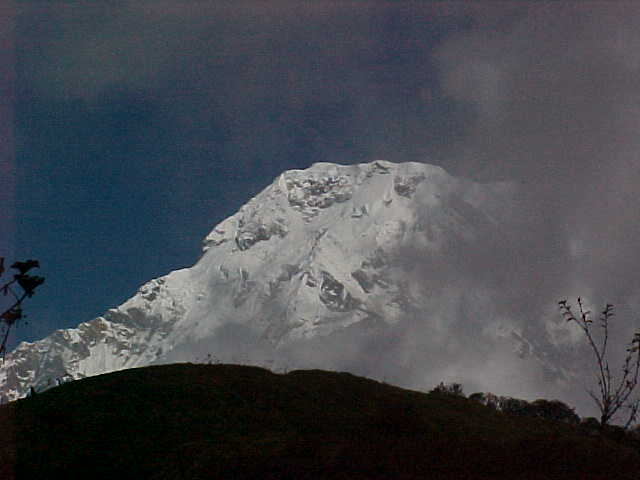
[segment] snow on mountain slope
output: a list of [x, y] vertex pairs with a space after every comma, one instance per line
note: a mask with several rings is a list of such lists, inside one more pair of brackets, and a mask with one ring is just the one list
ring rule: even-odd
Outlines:
[[[347, 166], [319, 162], [305, 170], [286, 171], [235, 214], [217, 225], [204, 240], [204, 254], [193, 267], [173, 272], [145, 284], [132, 298], [104, 315], [72, 329], [58, 331], [38, 342], [21, 344], [5, 358], [0, 370], [1, 395], [6, 399], [19, 398], [34, 384], [41, 388], [65, 376], [77, 378], [164, 361], [190, 360], [205, 351], [223, 360], [238, 360], [238, 355], [255, 363], [269, 363], [281, 352], [317, 338], [330, 338], [353, 327], [388, 328], [418, 312], [429, 309], [420, 286], [408, 280], [406, 267], [397, 262], [397, 253], [407, 246], [436, 253], [454, 237], [471, 243], [479, 228], [493, 228], [508, 211], [509, 183], [479, 184], [451, 177], [442, 168], [425, 164], [378, 162]], [[433, 317], [433, 335], [438, 336], [438, 323], [445, 320]], [[298, 356], [292, 363], [303, 363]]]

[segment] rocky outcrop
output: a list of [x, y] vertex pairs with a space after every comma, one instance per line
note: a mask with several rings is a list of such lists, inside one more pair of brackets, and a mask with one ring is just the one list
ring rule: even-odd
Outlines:
[[257, 242], [269, 240], [274, 235], [280, 238], [285, 238], [287, 231], [284, 221], [274, 222], [268, 224], [264, 224], [257, 221], [250, 221], [246, 223], [241, 220], [238, 225], [238, 230], [235, 239], [236, 244], [240, 250], [247, 250]]
[[308, 176], [301, 178], [297, 178], [293, 175], [285, 177], [285, 180], [289, 205], [302, 214], [306, 221], [310, 221], [315, 216], [323, 209], [330, 207], [335, 203], [342, 203], [348, 201], [352, 196], [353, 186], [350, 178], [344, 175], [314, 176]]
[[352, 296], [344, 285], [333, 277], [329, 272], [323, 271], [322, 274], [322, 282], [320, 288], [319, 299], [329, 310], [343, 312], [354, 310], [360, 303]]
[[415, 193], [417, 186], [425, 180], [425, 175], [419, 174], [420, 175], [406, 176], [398, 176], [394, 177], [394, 189], [396, 193], [400, 196], [404, 197], [409, 198]]

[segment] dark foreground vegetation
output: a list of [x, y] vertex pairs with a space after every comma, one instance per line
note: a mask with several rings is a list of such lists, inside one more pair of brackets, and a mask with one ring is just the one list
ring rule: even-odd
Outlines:
[[281, 376], [260, 368], [243, 366], [178, 364], [128, 370], [72, 382], [0, 407], [1, 448], [0, 453], [0, 478], [37, 479], [55, 478], [110, 479], [456, 479], [637, 479], [640, 468], [640, 448], [632, 438], [603, 435], [580, 425], [508, 414], [463, 397], [442, 392], [422, 393], [402, 389], [344, 373], [320, 371], [295, 371]]

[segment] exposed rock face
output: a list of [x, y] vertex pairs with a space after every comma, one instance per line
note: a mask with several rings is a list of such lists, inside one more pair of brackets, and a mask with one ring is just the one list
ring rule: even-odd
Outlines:
[[351, 177], [347, 175], [319, 175], [307, 174], [300, 176], [295, 172], [291, 172], [285, 179], [287, 194], [289, 205], [302, 214], [304, 219], [308, 222], [314, 217], [318, 215], [322, 209], [326, 209], [336, 203], [342, 203], [348, 201], [352, 196], [353, 186]]
[[402, 177], [404, 176], [396, 176], [394, 179], [394, 191], [399, 195], [408, 198], [410, 198], [415, 191], [417, 187], [426, 178], [422, 173], [417, 175]]
[[342, 283], [338, 281], [328, 272], [322, 270], [322, 283], [320, 289], [319, 300], [330, 310], [344, 312], [353, 310], [361, 303], [353, 297], [351, 295]]
[[[450, 177], [443, 169], [427, 164], [379, 162], [347, 166], [319, 162], [306, 170], [286, 171], [234, 215], [217, 225], [204, 241], [203, 256], [194, 266], [148, 282], [127, 302], [95, 319], [68, 330], [61, 330], [35, 343], [21, 343], [0, 368], [1, 395], [10, 400], [24, 395], [31, 385], [46, 386], [53, 379], [86, 377], [115, 370], [168, 361], [193, 360], [204, 351], [226, 361], [247, 359], [254, 363], [268, 363], [281, 351], [294, 351], [297, 344], [312, 348], [311, 338], [333, 338], [342, 332], [391, 326], [425, 309], [427, 301], [393, 257], [397, 250], [412, 244], [434, 252], [452, 238], [473, 239], [475, 224], [495, 221], [492, 205], [504, 203], [510, 192], [506, 184], [480, 185]], [[347, 368], [337, 361], [328, 367]]]

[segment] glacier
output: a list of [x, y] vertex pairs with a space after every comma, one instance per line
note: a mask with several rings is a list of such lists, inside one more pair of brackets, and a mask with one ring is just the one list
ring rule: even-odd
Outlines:
[[[177, 270], [146, 283], [125, 303], [75, 328], [56, 331], [40, 341], [20, 343], [0, 365], [0, 396], [4, 402], [23, 397], [32, 385], [41, 390], [70, 378], [77, 379], [128, 368], [208, 357], [227, 362], [258, 364], [277, 369], [311, 367], [355, 370], [360, 373], [398, 378], [408, 371], [417, 372], [410, 364], [422, 363], [456, 346], [447, 329], [447, 314], [432, 309], [433, 296], [425, 295], [424, 284], [411, 276], [411, 265], [401, 253], [407, 249], [435, 256], [454, 239], [472, 246], [478, 230], [494, 228], [510, 215], [509, 203], [514, 186], [507, 182], [482, 184], [450, 175], [440, 167], [423, 163], [378, 161], [352, 165], [317, 163], [306, 169], [285, 171], [232, 216], [217, 224], [204, 240], [202, 255], [193, 267]], [[480, 349], [501, 342], [506, 349], [488, 353], [493, 364], [510, 365], [519, 358], [543, 369], [558, 382], [569, 375], [542, 354], [536, 354], [536, 346], [516, 327], [498, 319], [487, 319], [475, 340]], [[418, 332], [439, 346], [429, 354], [419, 343]], [[433, 360], [433, 370], [444, 376], [451, 366]], [[373, 358], [379, 371], [363, 371], [364, 365]], [[515, 366], [509, 375], [516, 380], [523, 370]], [[419, 322], [419, 330], [404, 327]], [[483, 376], [470, 365], [471, 375]], [[419, 383], [412, 377], [403, 383]]]

